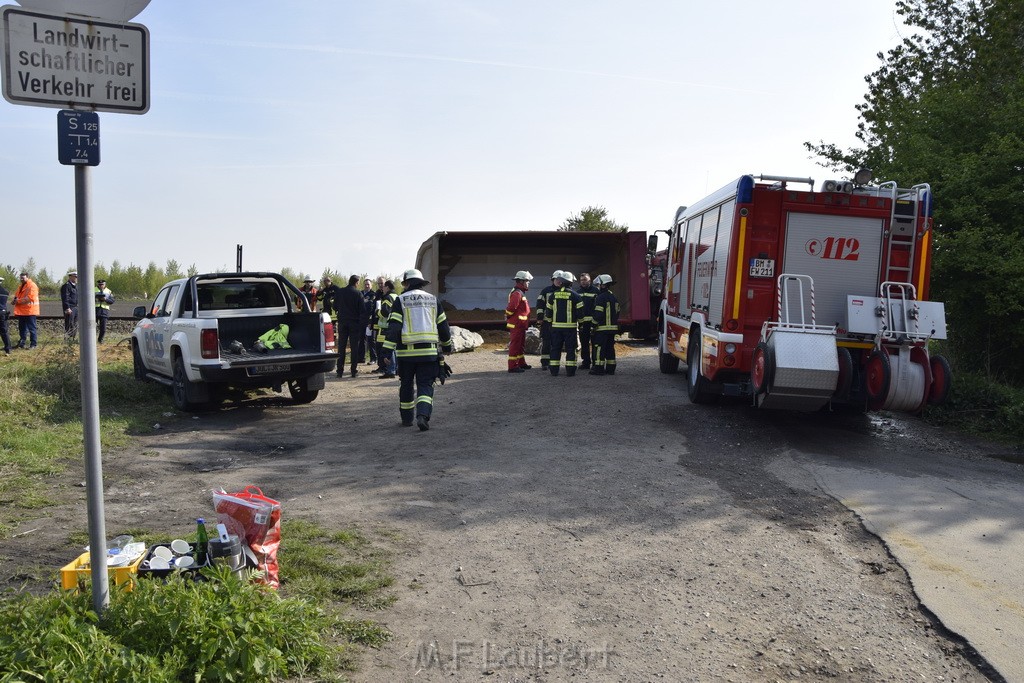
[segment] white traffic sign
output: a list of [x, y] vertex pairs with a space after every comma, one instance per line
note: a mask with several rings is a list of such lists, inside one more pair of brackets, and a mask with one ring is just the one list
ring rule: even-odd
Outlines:
[[113, 23], [67, 15], [60, 15], [4, 5], [2, 12], [3, 71], [3, 97], [13, 104], [120, 113], [143, 114], [149, 109], [149, 33], [144, 25], [132, 23]]

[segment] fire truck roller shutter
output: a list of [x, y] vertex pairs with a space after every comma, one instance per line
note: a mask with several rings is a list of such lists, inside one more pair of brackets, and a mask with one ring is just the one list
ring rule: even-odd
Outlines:
[[[847, 295], [873, 296], [878, 291], [881, 260], [883, 219], [790, 212], [787, 217], [785, 254], [780, 272], [809, 275], [813, 278], [815, 290], [816, 323], [823, 325], [837, 324], [842, 328], [847, 328]], [[790, 311], [790, 318], [798, 317], [800, 311]]]

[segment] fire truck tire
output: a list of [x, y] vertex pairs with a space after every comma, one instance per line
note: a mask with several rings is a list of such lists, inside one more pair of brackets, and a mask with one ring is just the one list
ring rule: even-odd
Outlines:
[[865, 392], [868, 400], [868, 407], [872, 410], [878, 410], [884, 403], [888, 395], [892, 377], [891, 362], [887, 352], [883, 349], [875, 349], [869, 356], [865, 366], [864, 381]]
[[751, 382], [753, 391], [755, 395], [761, 395], [767, 393], [772, 382], [774, 371], [774, 359], [771, 353], [771, 350], [765, 342], [761, 340], [754, 349], [752, 356], [751, 371]]
[[700, 332], [699, 328], [690, 334], [691, 339], [697, 340], [690, 343], [687, 357], [688, 373], [688, 395], [691, 402], [697, 404], [706, 404], [713, 401], [714, 397], [709, 388], [709, 381], [703, 375], [701, 369], [701, 355]]
[[839, 370], [836, 389], [833, 395], [833, 398], [840, 401], [844, 401], [848, 399], [852, 387], [853, 375], [853, 362], [851, 353], [846, 347], [837, 347], [838, 362]]
[[661, 372], [665, 374], [673, 374], [678, 372], [680, 362], [679, 358], [670, 353], [665, 350], [665, 342], [666, 338], [663, 332], [659, 334], [659, 367]]
[[928, 403], [932, 405], [940, 405], [946, 400], [951, 386], [952, 372], [948, 361], [944, 356], [938, 355], [933, 355], [930, 360], [930, 366], [932, 377], [932, 381], [928, 391]]

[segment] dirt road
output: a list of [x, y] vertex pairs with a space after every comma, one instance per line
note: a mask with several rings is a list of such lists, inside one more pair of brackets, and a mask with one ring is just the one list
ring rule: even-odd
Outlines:
[[[501, 349], [489, 348], [451, 358], [456, 375], [435, 395], [435, 416], [427, 433], [399, 426], [397, 383], [367, 375], [334, 379], [313, 405], [292, 407], [283, 397], [257, 400], [195, 417], [173, 417], [129, 450], [105, 458], [108, 520], [152, 526], [161, 517], [189, 518], [209, 509], [209, 488], [256, 484], [283, 502], [283, 514], [377, 530], [395, 552], [396, 604], [374, 616], [395, 632], [394, 642], [368, 655], [356, 681], [707, 681], [711, 680], [982, 681], [993, 675], [972, 651], [921, 609], [904, 572], [850, 512], [831, 498], [789, 486], [771, 472], [772, 459], [811, 438], [832, 457], [847, 457], [844, 435], [869, 436], [880, 428], [866, 417], [809, 416], [778, 423], [741, 405], [697, 407], [685, 401], [685, 377], [659, 374], [653, 348], [636, 348], [621, 358], [617, 376], [554, 378], [537, 369], [521, 375], [507, 374]], [[82, 511], [74, 505], [55, 512], [50, 524], [67, 526]], [[879, 432], [876, 456], [894, 445]]]

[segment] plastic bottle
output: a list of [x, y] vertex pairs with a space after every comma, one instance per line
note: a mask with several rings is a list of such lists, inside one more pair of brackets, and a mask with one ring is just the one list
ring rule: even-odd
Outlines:
[[206, 565], [208, 557], [208, 536], [206, 531], [204, 518], [197, 518], [197, 526], [195, 552], [195, 562], [197, 566], [202, 566]]

